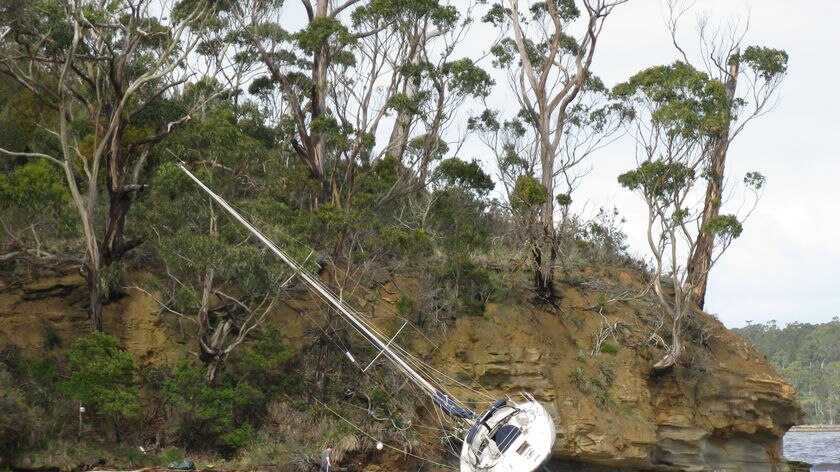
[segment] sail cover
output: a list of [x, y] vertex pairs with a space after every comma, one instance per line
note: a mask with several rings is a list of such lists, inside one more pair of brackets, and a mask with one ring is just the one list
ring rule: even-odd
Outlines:
[[460, 418], [469, 419], [473, 418], [476, 414], [474, 412], [466, 408], [464, 408], [456, 404], [455, 400], [449, 396], [441, 392], [436, 392], [433, 396], [434, 402], [440, 406], [445, 412], [451, 416]]

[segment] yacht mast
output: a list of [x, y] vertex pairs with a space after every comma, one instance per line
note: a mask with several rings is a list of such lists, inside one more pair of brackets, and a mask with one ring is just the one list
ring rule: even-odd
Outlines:
[[315, 292], [326, 300], [364, 337], [387, 357], [413, 381], [427, 392], [433, 399], [437, 403], [451, 415], [462, 418], [470, 418], [474, 415], [472, 411], [459, 407], [451, 397], [440, 391], [424, 378], [408, 364], [382, 340], [359, 320], [356, 315], [332, 294], [320, 281], [313, 277], [301, 266], [246, 220], [223, 199], [210, 189], [185, 167], [183, 163], [178, 163], [178, 167], [232, 216], [243, 225], [280, 259], [293, 270], [298, 277], [302, 280]]

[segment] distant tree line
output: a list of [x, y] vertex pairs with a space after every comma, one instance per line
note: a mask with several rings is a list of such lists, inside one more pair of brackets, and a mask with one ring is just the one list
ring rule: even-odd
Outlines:
[[840, 318], [835, 317], [828, 323], [816, 324], [793, 322], [780, 329], [774, 321], [756, 324], [750, 323], [745, 327], [733, 330], [765, 355], [783, 377], [795, 387], [798, 399], [806, 412], [805, 422], [813, 424], [840, 424], [840, 341]]

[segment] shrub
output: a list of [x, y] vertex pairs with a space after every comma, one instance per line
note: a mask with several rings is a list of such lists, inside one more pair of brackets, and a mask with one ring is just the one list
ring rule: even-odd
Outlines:
[[572, 372], [569, 376], [570, 381], [577, 387], [580, 392], [585, 394], [590, 392], [590, 388], [589, 383], [586, 377], [585, 372], [583, 368], [579, 366]]
[[14, 386], [10, 375], [0, 363], [0, 464], [9, 464], [25, 443], [30, 422], [28, 417], [29, 407], [26, 402], [26, 397], [19, 389]]
[[600, 351], [602, 353], [612, 354], [614, 355], [618, 353], [618, 348], [617, 346], [613, 344], [608, 342], [605, 342], [601, 344]]
[[46, 350], [52, 350], [61, 345], [61, 340], [58, 331], [54, 328], [50, 326], [46, 326], [43, 331], [43, 348]]
[[[260, 392], [262, 398], [271, 397], [283, 391], [287, 391], [297, 386], [296, 377], [290, 374], [289, 364], [293, 355], [292, 349], [286, 344], [286, 336], [277, 328], [270, 323], [254, 343], [252, 348], [243, 351], [231, 361], [231, 367], [228, 372], [227, 376], [235, 376], [237, 381], [246, 381]], [[264, 408], [266, 402], [260, 402], [260, 411]]]
[[68, 362], [70, 379], [59, 384], [59, 389], [71, 398], [78, 400], [94, 408], [98, 413], [107, 414], [133, 416], [139, 412], [139, 395], [134, 383], [134, 376], [137, 368], [130, 354], [119, 347], [117, 338], [95, 331], [90, 336], [78, 339], [65, 353]]
[[496, 285], [491, 277], [491, 273], [486, 269], [479, 266], [466, 256], [454, 256], [449, 259], [439, 275], [440, 282], [447, 284], [455, 294], [461, 311], [470, 316], [479, 316], [483, 314], [485, 306], [496, 293]]
[[164, 383], [164, 392], [173, 408], [176, 416], [176, 433], [183, 445], [189, 449], [220, 448], [226, 453], [234, 452], [243, 445], [241, 429], [246, 423], [245, 410], [256, 408], [260, 403], [261, 393], [246, 381], [233, 382], [230, 376], [226, 376], [217, 384], [210, 384], [205, 377], [205, 367], [200, 365], [191, 366], [189, 361], [182, 361], [176, 367], [172, 377]]
[[182, 452], [177, 448], [172, 447], [168, 447], [155, 454], [152, 460], [153, 464], [159, 466], [165, 466], [173, 462], [177, 462], [181, 461], [184, 457]]

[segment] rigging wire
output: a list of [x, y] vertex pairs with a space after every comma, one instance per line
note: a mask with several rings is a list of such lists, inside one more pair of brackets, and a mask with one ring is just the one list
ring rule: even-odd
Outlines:
[[[446, 438], [455, 437], [460, 438], [449, 433], [448, 430], [452, 428], [453, 420], [444, 414], [440, 406], [432, 402], [434, 415], [429, 415], [436, 418], [437, 422], [437, 426], [428, 426], [420, 424], [410, 423], [411, 430], [423, 429], [428, 430], [443, 431]], [[361, 366], [355, 361], [354, 363], [381, 391], [387, 395], [391, 403], [401, 404], [390, 392], [391, 389], [380, 379], [376, 376], [362, 370]], [[343, 349], [343, 342], [340, 338], [337, 339], [321, 327], [311, 315], [305, 310], [293, 306], [299, 313], [306, 317], [323, 332], [326, 338], [338, 347]], [[435, 448], [441, 453], [458, 458], [460, 454], [449, 447], [444, 447], [441, 443], [441, 446]], [[340, 401], [340, 403], [371, 413], [368, 410], [348, 402]], [[404, 430], [398, 427], [394, 424], [395, 429], [404, 434]], [[390, 420], [394, 423], [392, 418], [387, 418]], [[342, 346], [338, 346], [341, 341]], [[378, 419], [374, 415], [374, 419]]]
[[[412, 453], [387, 443], [381, 443], [385, 446], [403, 454], [437, 466], [453, 470], [459, 470], [452, 466], [437, 462]], [[367, 437], [375, 441], [380, 441], [349, 420], [316, 398], [312, 398], [318, 403], [336, 416]]]
[[[484, 392], [469, 386], [449, 376], [413, 355], [397, 344], [391, 344], [391, 349], [397, 352], [410, 361], [411, 367], [426, 373], [431, 384], [449, 397], [453, 397], [449, 388], [436, 379], [442, 378], [473, 394], [485, 399], [485, 402], [469, 402], [475, 404], [490, 404], [495, 398]], [[302, 249], [309, 250], [310, 255], [316, 252], [314, 248], [290, 234], [281, 228], [270, 225], [261, 218], [233, 203], [225, 201], [229, 206], [242, 214], [248, 215], [249, 221], [257, 221], [266, 226], [271, 226], [274, 231], [297, 244]], [[348, 306], [347, 309], [353, 313], [366, 328], [381, 338], [386, 339], [391, 339], [377, 327], [367, 320], [367, 316]], [[293, 259], [297, 271], [314, 279], [316, 275]], [[337, 294], [327, 286], [321, 284], [323, 289], [336, 299], [343, 303], [344, 297]], [[403, 317], [398, 317], [409, 323], [414, 330], [419, 332], [428, 342], [433, 343], [430, 339], [408, 320]], [[330, 306], [331, 302], [315, 290], [313, 293], [324, 303]], [[340, 347], [345, 353], [350, 352], [341, 340]], [[321, 330], [325, 336], [330, 336], [323, 328]], [[352, 296], [355, 289], [349, 294]], [[358, 333], [364, 337], [364, 333]], [[469, 377], [476, 383], [474, 378]], [[459, 400], [458, 403], [465, 403]]]
[[[406, 353], [407, 360], [399, 356], [395, 350], [406, 352], [398, 346], [393, 349], [389, 348], [390, 343], [384, 344], [381, 339], [388, 339], [379, 329], [363, 317], [359, 316], [358, 312], [344, 305], [343, 298], [320, 281], [315, 274], [310, 273], [304, 266], [279, 249], [270, 239], [252, 224], [241, 216], [229, 203], [213, 192], [202, 182], [185, 168], [183, 162], [178, 166], [193, 180], [208, 193], [237, 220], [241, 223], [273, 252], [296, 272], [298, 276], [304, 280], [316, 296], [341, 313], [350, 321], [351, 326], [392, 361], [398, 369], [435, 399], [435, 403], [439, 403], [441, 394], [447, 402], [457, 405], [458, 401], [452, 396], [442, 382], [433, 376], [428, 379], [422, 376], [416, 369], [441, 375], [443, 374], [424, 362]], [[460, 421], [469, 423], [468, 419], [461, 417]], [[481, 393], [473, 389], [466, 387], [476, 393]], [[325, 332], [326, 337], [330, 335]], [[435, 381], [433, 385], [430, 380]]]

